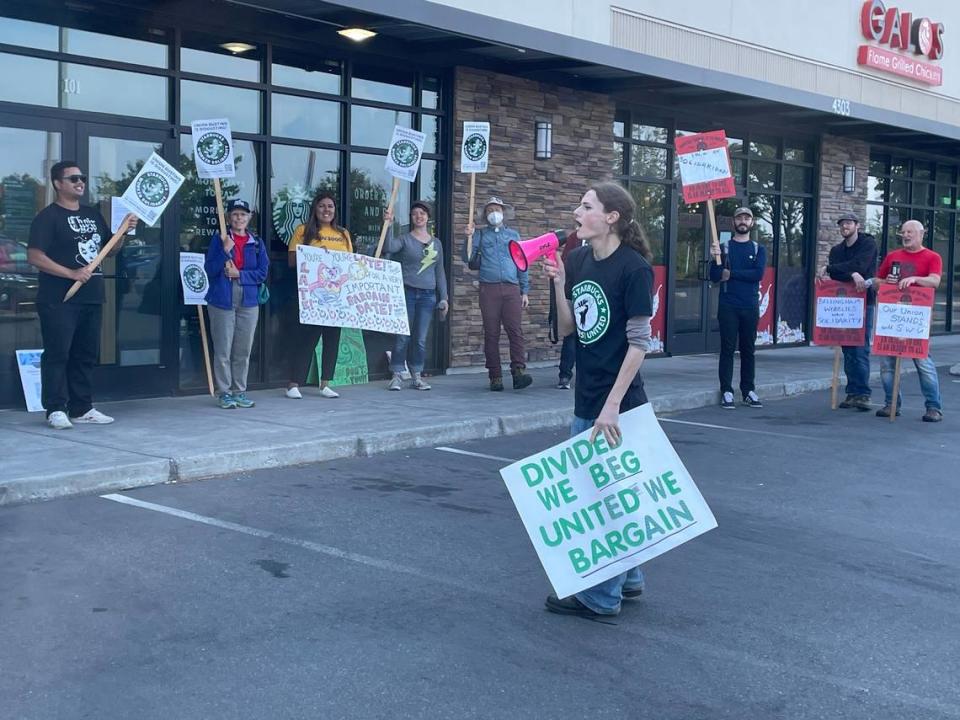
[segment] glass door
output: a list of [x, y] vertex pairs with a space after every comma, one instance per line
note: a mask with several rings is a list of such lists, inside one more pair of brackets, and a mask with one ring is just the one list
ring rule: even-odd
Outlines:
[[[100, 364], [96, 377], [99, 397], [169, 394], [177, 389], [177, 342], [178, 300], [175, 238], [167, 238], [175, 229], [175, 209], [170, 206], [154, 227], [139, 222], [134, 236], [128, 236], [120, 253], [105, 260], [103, 266], [106, 291], [101, 339]], [[153, 151], [169, 160], [175, 151], [165, 132], [155, 130], [77, 123], [79, 161], [89, 176], [87, 202], [97, 208], [109, 223], [111, 215], [111, 198], [121, 196]]]

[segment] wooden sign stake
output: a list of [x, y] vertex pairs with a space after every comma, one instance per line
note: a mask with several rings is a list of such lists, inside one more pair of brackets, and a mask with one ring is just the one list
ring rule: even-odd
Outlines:
[[894, 378], [892, 394], [893, 399], [892, 401], [890, 417], [890, 422], [894, 422], [899, 408], [900, 377], [901, 373], [901, 364], [902, 358], [897, 356], [895, 361]]
[[831, 387], [831, 409], [836, 410], [838, 406], [839, 373], [841, 364], [842, 350], [840, 346], [836, 346], [834, 349], [834, 357], [832, 378]]
[[205, 369], [209, 392], [211, 396], [215, 396], [211, 367], [211, 363], [208, 345], [208, 342], [203, 305], [198, 304], [197, 307], [202, 347], [204, 359]]
[[[468, 225], [474, 222], [475, 203], [476, 173], [470, 173], [470, 183], [469, 204]], [[467, 253], [468, 262], [472, 254], [472, 234], [467, 239]]]
[[[391, 194], [388, 205], [388, 211], [392, 212], [398, 194], [400, 181], [398, 177], [394, 177], [393, 181]], [[375, 253], [374, 257], [379, 258], [381, 254], [384, 241], [388, 227], [388, 222], [384, 220], [381, 231], [378, 244]]]
[[[94, 269], [98, 267], [113, 248], [126, 232], [122, 227], [117, 233], [115, 233], [101, 250], [92, 262], [88, 264], [88, 267], [92, 266]], [[64, 297], [63, 302], [67, 301], [75, 295], [78, 290], [82, 287], [83, 283], [78, 280], [70, 287]]]
[[[707, 199], [707, 209], [711, 234], [711, 244], [715, 244], [719, 245], [719, 240], [716, 222], [714, 204], [712, 199]], [[718, 254], [715, 259], [716, 265], [722, 265], [721, 254]]]

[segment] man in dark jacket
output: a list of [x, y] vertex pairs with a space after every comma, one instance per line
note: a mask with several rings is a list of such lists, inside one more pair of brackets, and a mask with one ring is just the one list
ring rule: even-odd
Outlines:
[[827, 264], [820, 274], [821, 278], [827, 276], [834, 281], [853, 282], [859, 291], [867, 287], [867, 300], [865, 320], [866, 331], [864, 344], [860, 346], [843, 346], [844, 369], [847, 380], [845, 400], [839, 404], [839, 408], [855, 408], [861, 411], [870, 411], [871, 389], [869, 385], [870, 367], [870, 348], [876, 297], [874, 290], [868, 286], [867, 281], [876, 275], [878, 251], [874, 237], [860, 231], [859, 220], [854, 213], [845, 213], [838, 220], [839, 231], [843, 240], [830, 250]]

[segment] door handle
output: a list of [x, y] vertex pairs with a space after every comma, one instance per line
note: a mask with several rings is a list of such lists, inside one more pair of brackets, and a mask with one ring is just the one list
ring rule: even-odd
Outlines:
[[709, 282], [709, 270], [710, 260], [702, 260], [698, 262], [698, 279], [703, 282]]

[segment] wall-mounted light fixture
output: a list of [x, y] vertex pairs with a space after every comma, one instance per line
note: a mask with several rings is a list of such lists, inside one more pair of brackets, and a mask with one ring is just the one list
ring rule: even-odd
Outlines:
[[361, 42], [377, 35], [376, 32], [364, 28], [354, 27], [337, 30], [338, 34], [355, 42]]
[[543, 120], [537, 120], [535, 124], [535, 159], [540, 160], [550, 159], [552, 156], [552, 122]]
[[255, 46], [248, 43], [240, 42], [228, 42], [220, 45], [220, 46], [235, 55], [244, 53], [255, 49]]
[[856, 186], [856, 168], [852, 165], [844, 165], [843, 170], [843, 184], [842, 189], [844, 193], [854, 193]]

